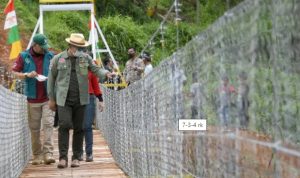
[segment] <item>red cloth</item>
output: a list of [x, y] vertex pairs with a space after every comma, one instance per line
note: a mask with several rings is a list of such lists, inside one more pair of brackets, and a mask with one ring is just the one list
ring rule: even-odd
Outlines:
[[[37, 79], [36, 81], [36, 86], [37, 98], [35, 99], [27, 99], [29, 103], [42, 103], [48, 101], [48, 99], [47, 92], [45, 87], [44, 82], [39, 82]], [[32, 48], [30, 48], [30, 53], [36, 66], [36, 72], [39, 74], [43, 74], [43, 61], [44, 55], [35, 54]], [[19, 55], [14, 64], [12, 70], [16, 72], [22, 72], [23, 70], [24, 65], [24, 61], [20, 55]]]
[[230, 85], [224, 86], [226, 85], [223, 85], [219, 88], [219, 92], [225, 91], [223, 92], [228, 93], [237, 93], [234, 87], [235, 86]]
[[100, 89], [98, 81], [99, 81], [96, 75], [95, 75], [90, 71], [88, 71], [89, 88], [89, 94], [94, 94], [96, 96], [100, 95], [101, 93], [102, 95], [101, 89]]

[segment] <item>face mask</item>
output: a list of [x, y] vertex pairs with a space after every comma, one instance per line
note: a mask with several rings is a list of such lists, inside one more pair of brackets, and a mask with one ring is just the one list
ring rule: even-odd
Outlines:
[[128, 54], [128, 58], [130, 59], [134, 57], [134, 54]]
[[82, 48], [78, 48], [74, 54], [75, 57], [79, 57], [83, 55], [84, 51], [84, 49]]
[[78, 50], [76, 50], [76, 52], [74, 54], [75, 57], [79, 57], [82, 56], [83, 52]]

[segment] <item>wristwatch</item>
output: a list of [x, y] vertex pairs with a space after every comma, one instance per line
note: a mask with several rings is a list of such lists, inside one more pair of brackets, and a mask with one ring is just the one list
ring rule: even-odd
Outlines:
[[25, 78], [28, 78], [28, 73], [24, 73]]

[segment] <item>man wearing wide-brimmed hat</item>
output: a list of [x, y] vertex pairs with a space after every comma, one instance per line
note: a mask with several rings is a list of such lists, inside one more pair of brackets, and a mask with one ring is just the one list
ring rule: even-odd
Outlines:
[[73, 33], [66, 40], [69, 45], [68, 49], [56, 55], [52, 60], [50, 66], [48, 80], [49, 106], [53, 111], [57, 109], [59, 120], [58, 138], [59, 146], [59, 159], [58, 168], [66, 168], [68, 164], [69, 131], [73, 126], [73, 140], [72, 147], [73, 153], [71, 167], [79, 167], [79, 161], [82, 150], [84, 133], [83, 126], [85, 107], [89, 102], [88, 81], [88, 69], [100, 78], [106, 77], [111, 78], [112, 74], [108, 71], [101, 69], [94, 64], [92, 58], [83, 51], [89, 44], [81, 33]]

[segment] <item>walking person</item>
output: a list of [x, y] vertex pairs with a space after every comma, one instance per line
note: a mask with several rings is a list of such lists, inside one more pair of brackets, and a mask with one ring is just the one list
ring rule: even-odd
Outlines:
[[192, 99], [191, 112], [191, 118], [194, 119], [205, 119], [203, 105], [205, 98], [204, 90], [203, 89], [203, 85], [200, 81], [196, 71], [195, 73], [192, 73], [192, 82], [193, 82], [190, 87], [190, 95]]
[[230, 111], [232, 103], [232, 95], [234, 94], [236, 95], [237, 93], [234, 87], [234, 86], [229, 83], [229, 79], [227, 75], [225, 73], [221, 78], [221, 80], [220, 85], [218, 89], [219, 99], [219, 111], [218, 109], [221, 124], [227, 128], [230, 121]]
[[92, 162], [93, 160], [93, 131], [92, 126], [94, 121], [96, 104], [95, 102], [96, 98], [99, 100], [99, 108], [101, 112], [102, 110], [103, 112], [104, 106], [101, 89], [100, 89], [97, 76], [96, 76], [90, 71], [88, 72], [89, 90], [90, 103], [86, 106], [84, 123], [85, 143], [86, 162]]
[[247, 76], [246, 72], [242, 71], [243, 72], [240, 72], [238, 76], [239, 82], [238, 90], [237, 91], [238, 95], [237, 100], [238, 116], [240, 125], [241, 128], [245, 129], [248, 127], [249, 121], [249, 114], [248, 112], [249, 108], [249, 104], [250, 104], [248, 96], [249, 94], [249, 86], [247, 80]]
[[56, 55], [51, 61], [48, 80], [49, 108], [54, 111], [57, 109], [59, 120], [58, 138], [59, 146], [59, 162], [57, 166], [59, 168], [66, 168], [68, 165], [69, 132], [69, 131], [73, 126], [73, 132], [72, 151], [73, 151], [71, 167], [80, 167], [79, 161], [82, 150], [84, 133], [83, 128], [83, 123], [86, 105], [89, 104], [88, 79], [88, 69], [99, 77], [106, 77], [111, 78], [113, 74], [106, 70], [101, 69], [94, 64], [91, 57], [83, 51], [89, 44], [85, 39], [83, 35], [79, 33], [74, 33], [70, 35], [70, 37], [65, 39], [69, 46], [66, 50]]
[[[24, 51], [20, 53], [19, 57], [15, 61], [13, 68], [14, 75], [18, 78], [25, 80], [25, 86], [24, 93], [27, 97], [28, 105], [28, 122], [31, 133], [32, 149], [33, 156], [32, 165], [39, 165], [44, 161], [45, 164], [55, 163], [55, 159], [53, 157], [53, 129], [54, 113], [49, 109], [47, 91], [47, 81], [41, 81], [37, 80], [40, 75], [47, 76], [50, 62], [54, 54], [48, 51], [48, 47], [47, 38], [42, 34], [38, 34], [33, 37], [33, 43], [29, 50]], [[41, 142], [40, 133], [41, 127], [41, 123], [43, 123], [44, 138], [43, 145]]]

